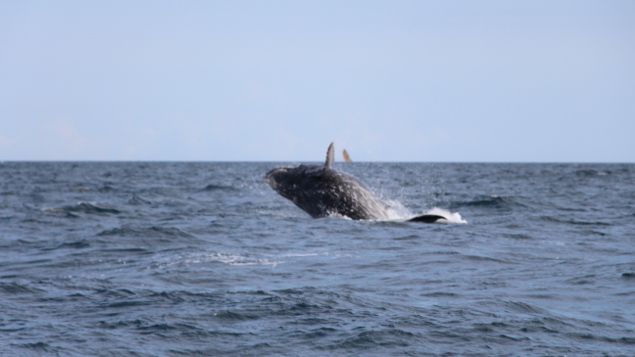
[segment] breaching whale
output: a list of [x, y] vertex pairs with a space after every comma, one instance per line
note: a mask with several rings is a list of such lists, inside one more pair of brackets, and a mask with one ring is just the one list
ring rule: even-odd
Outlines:
[[[378, 198], [354, 177], [345, 173], [333, 169], [334, 155], [334, 146], [332, 142], [328, 148], [324, 166], [310, 165], [300, 165], [296, 167], [286, 167], [276, 168], [268, 172], [265, 177], [271, 187], [281, 195], [291, 201], [310, 215], [315, 218], [337, 215], [345, 216], [355, 220], [385, 220], [390, 219], [390, 208], [388, 204]], [[423, 214], [407, 220], [413, 222], [434, 223], [440, 220], [448, 220], [444, 216], [433, 214]]]

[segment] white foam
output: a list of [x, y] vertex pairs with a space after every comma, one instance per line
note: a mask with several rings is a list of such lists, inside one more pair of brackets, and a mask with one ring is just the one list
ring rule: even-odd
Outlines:
[[[386, 213], [388, 217], [387, 221], [399, 221], [411, 219], [415, 215], [400, 202], [396, 200], [385, 200], [385, 202], [389, 207]], [[464, 219], [462, 217], [459, 212], [451, 212], [445, 209], [437, 207], [434, 207], [423, 213], [426, 214], [439, 215], [446, 219], [437, 221], [437, 223], [458, 224], [467, 224], [468, 222]]]
[[327, 217], [334, 218], [349, 220], [353, 220], [351, 218], [345, 215], [340, 214], [336, 212], [328, 212]]
[[252, 257], [226, 253], [208, 253], [196, 257], [192, 257], [184, 262], [189, 263], [193, 263], [218, 262], [234, 266], [263, 265], [269, 265], [275, 267], [279, 262], [270, 260], [265, 258], [256, 258]]
[[221, 252], [206, 252], [202, 253], [197, 253], [189, 254], [175, 258], [170, 256], [169, 261], [158, 262], [158, 265], [165, 268], [173, 266], [183, 265], [202, 264], [213, 262], [216, 262], [233, 266], [269, 266], [274, 267], [283, 262], [260, 257], [246, 256], [237, 254]]
[[304, 252], [299, 252], [297, 253], [286, 253], [279, 256], [284, 257], [294, 257], [292, 258], [299, 257], [310, 257], [324, 255], [328, 255], [328, 253], [318, 253], [310, 252], [302, 253]]

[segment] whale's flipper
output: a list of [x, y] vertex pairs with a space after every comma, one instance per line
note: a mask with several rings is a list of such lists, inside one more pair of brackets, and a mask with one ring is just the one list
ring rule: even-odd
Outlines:
[[348, 153], [346, 149], [343, 149], [342, 156], [343, 154], [344, 161], [349, 163], [352, 162], [352, 161], [349, 154]]
[[334, 145], [335, 144], [331, 143], [328, 148], [327, 151], [326, 159], [324, 167], [328, 169], [330, 169], [331, 168], [334, 161]]
[[448, 219], [444, 217], [439, 215], [431, 214], [424, 214], [412, 218], [407, 221], [412, 222], [433, 223], [435, 223], [440, 220], [446, 220]]

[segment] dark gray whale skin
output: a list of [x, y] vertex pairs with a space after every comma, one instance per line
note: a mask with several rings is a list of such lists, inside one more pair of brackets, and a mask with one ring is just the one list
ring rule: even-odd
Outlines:
[[[327, 152], [327, 158], [324, 166], [312, 165], [300, 165], [296, 167], [286, 167], [276, 168], [268, 172], [265, 177], [271, 187], [281, 195], [291, 201], [310, 215], [315, 218], [325, 217], [334, 214], [348, 217], [354, 220], [381, 220], [390, 219], [388, 205], [377, 197], [354, 177], [336, 170], [332, 168], [334, 148], [332, 142]], [[413, 222], [434, 223], [441, 219], [445, 220], [446, 218], [438, 215], [424, 214], [407, 220]]]
[[269, 171], [266, 176], [270, 186], [281, 195], [290, 200], [314, 218], [324, 217], [333, 214], [338, 214], [356, 220], [381, 219], [388, 219], [387, 212], [389, 207], [383, 202], [378, 199], [358, 181], [354, 177], [323, 166], [306, 165], [290, 168], [279, 168]]

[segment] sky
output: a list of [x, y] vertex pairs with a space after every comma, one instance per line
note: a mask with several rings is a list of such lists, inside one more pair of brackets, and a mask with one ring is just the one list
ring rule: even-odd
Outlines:
[[635, 162], [635, 0], [428, 1], [328, 1], [193, 1], [64, 1], [0, 0], [0, 160], [104, 160], [321, 161], [330, 142], [347, 149], [354, 161], [493, 162]]

